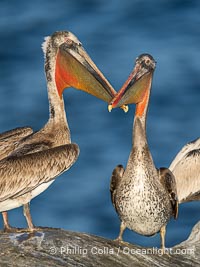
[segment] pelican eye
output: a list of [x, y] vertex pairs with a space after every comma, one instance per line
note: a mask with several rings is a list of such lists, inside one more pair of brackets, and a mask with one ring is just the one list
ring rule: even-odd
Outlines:
[[149, 59], [148, 59], [145, 61], [146, 65], [150, 65], [150, 63], [151, 63]]
[[69, 38], [66, 38], [66, 43], [71, 46], [72, 44], [73, 46], [73, 41]]

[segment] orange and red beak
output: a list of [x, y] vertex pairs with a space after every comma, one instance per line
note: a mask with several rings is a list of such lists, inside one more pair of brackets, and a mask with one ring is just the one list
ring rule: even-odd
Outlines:
[[[116, 94], [116, 92], [108, 81], [94, 63], [89, 56], [80, 43], [78, 44], [72, 41], [71, 43], [64, 43], [60, 46], [57, 54], [56, 63], [55, 78], [58, 92], [61, 98], [64, 89], [68, 87], [73, 87], [77, 89], [82, 90], [88, 93], [109, 103], [113, 98]], [[121, 107], [125, 110], [126, 110], [126, 107]]]
[[114, 108], [122, 106], [122, 105], [131, 104], [133, 103], [136, 104], [142, 101], [144, 97], [146, 92], [151, 86], [153, 75], [153, 73], [155, 69], [156, 63], [152, 56], [148, 54], [141, 54], [136, 60], [135, 66], [133, 70], [127, 80], [119, 91], [111, 101], [109, 104], [108, 109], [110, 111]]

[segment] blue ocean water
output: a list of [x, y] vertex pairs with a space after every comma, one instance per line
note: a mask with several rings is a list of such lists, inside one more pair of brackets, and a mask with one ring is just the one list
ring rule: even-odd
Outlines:
[[[131, 1], [107, 0], [61, 0], [9, 1], [1, 0], [0, 5], [0, 30], [1, 34], [0, 51], [0, 132], [20, 126], [31, 126], [36, 130], [40, 129], [48, 119], [48, 104], [45, 78], [43, 68], [43, 54], [41, 48], [44, 36], [52, 34], [55, 30], [68, 30], [76, 34], [93, 60], [113, 85], [116, 90], [120, 89], [133, 67], [135, 59], [141, 53], [151, 53], [157, 61], [157, 67], [155, 72], [148, 118], [147, 133], [149, 144], [156, 166], [168, 166], [176, 154], [184, 144], [200, 136], [200, 125], [199, 121], [200, 107], [200, 14], [200, 2], [192, 0], [174, 0], [152, 1], [137, 0]], [[122, 110], [115, 110], [111, 113], [107, 113], [107, 104], [83, 92], [72, 89], [67, 89], [64, 94], [67, 117], [71, 129], [72, 141], [79, 144], [81, 152], [78, 160], [72, 168], [57, 179], [50, 188], [31, 202], [31, 208], [34, 224], [42, 226], [59, 227], [75, 231], [87, 232], [109, 238], [114, 238], [118, 235], [119, 227], [119, 220], [111, 204], [109, 192], [109, 184], [112, 171], [117, 164], [126, 164], [131, 149], [132, 127], [134, 106], [130, 106], [130, 111], [125, 115]], [[181, 205], [178, 220], [169, 222], [167, 229], [166, 246], [170, 247], [186, 239], [195, 223], [200, 220], [200, 203], [194, 202]], [[150, 238], [141, 236], [126, 229], [124, 240], [145, 246], [160, 246], [159, 235]], [[9, 211], [11, 224], [20, 227], [25, 227], [26, 223], [21, 208]]]

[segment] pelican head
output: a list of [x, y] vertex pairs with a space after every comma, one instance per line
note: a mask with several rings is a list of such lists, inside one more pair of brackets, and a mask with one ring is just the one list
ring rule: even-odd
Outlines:
[[[88, 93], [109, 103], [112, 99], [115, 96], [116, 92], [108, 81], [92, 60], [84, 49], [81, 43], [75, 35], [70, 32], [66, 31], [55, 32], [51, 37], [47, 37], [43, 45], [43, 49], [45, 56], [45, 68], [47, 75], [47, 80], [52, 78], [48, 74], [48, 68], [54, 68], [57, 91], [61, 99], [64, 89], [69, 87], [73, 87], [77, 89], [82, 90]], [[51, 58], [52, 64], [49, 62]]]
[[156, 63], [154, 59], [151, 55], [147, 54], [142, 54], [136, 58], [135, 67], [122, 87], [109, 104], [108, 109], [110, 111], [114, 108], [127, 104], [133, 104], [131, 103], [137, 104], [142, 101], [144, 96], [147, 89], [151, 87], [151, 84], [153, 75], [156, 65]]

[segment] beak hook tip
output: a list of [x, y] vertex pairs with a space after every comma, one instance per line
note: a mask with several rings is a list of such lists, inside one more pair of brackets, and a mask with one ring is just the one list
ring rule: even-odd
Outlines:
[[122, 105], [121, 107], [125, 113], [127, 113], [129, 109], [130, 108], [126, 105]]
[[110, 105], [109, 103], [108, 107], [108, 111], [111, 112], [113, 108], [111, 103]]

